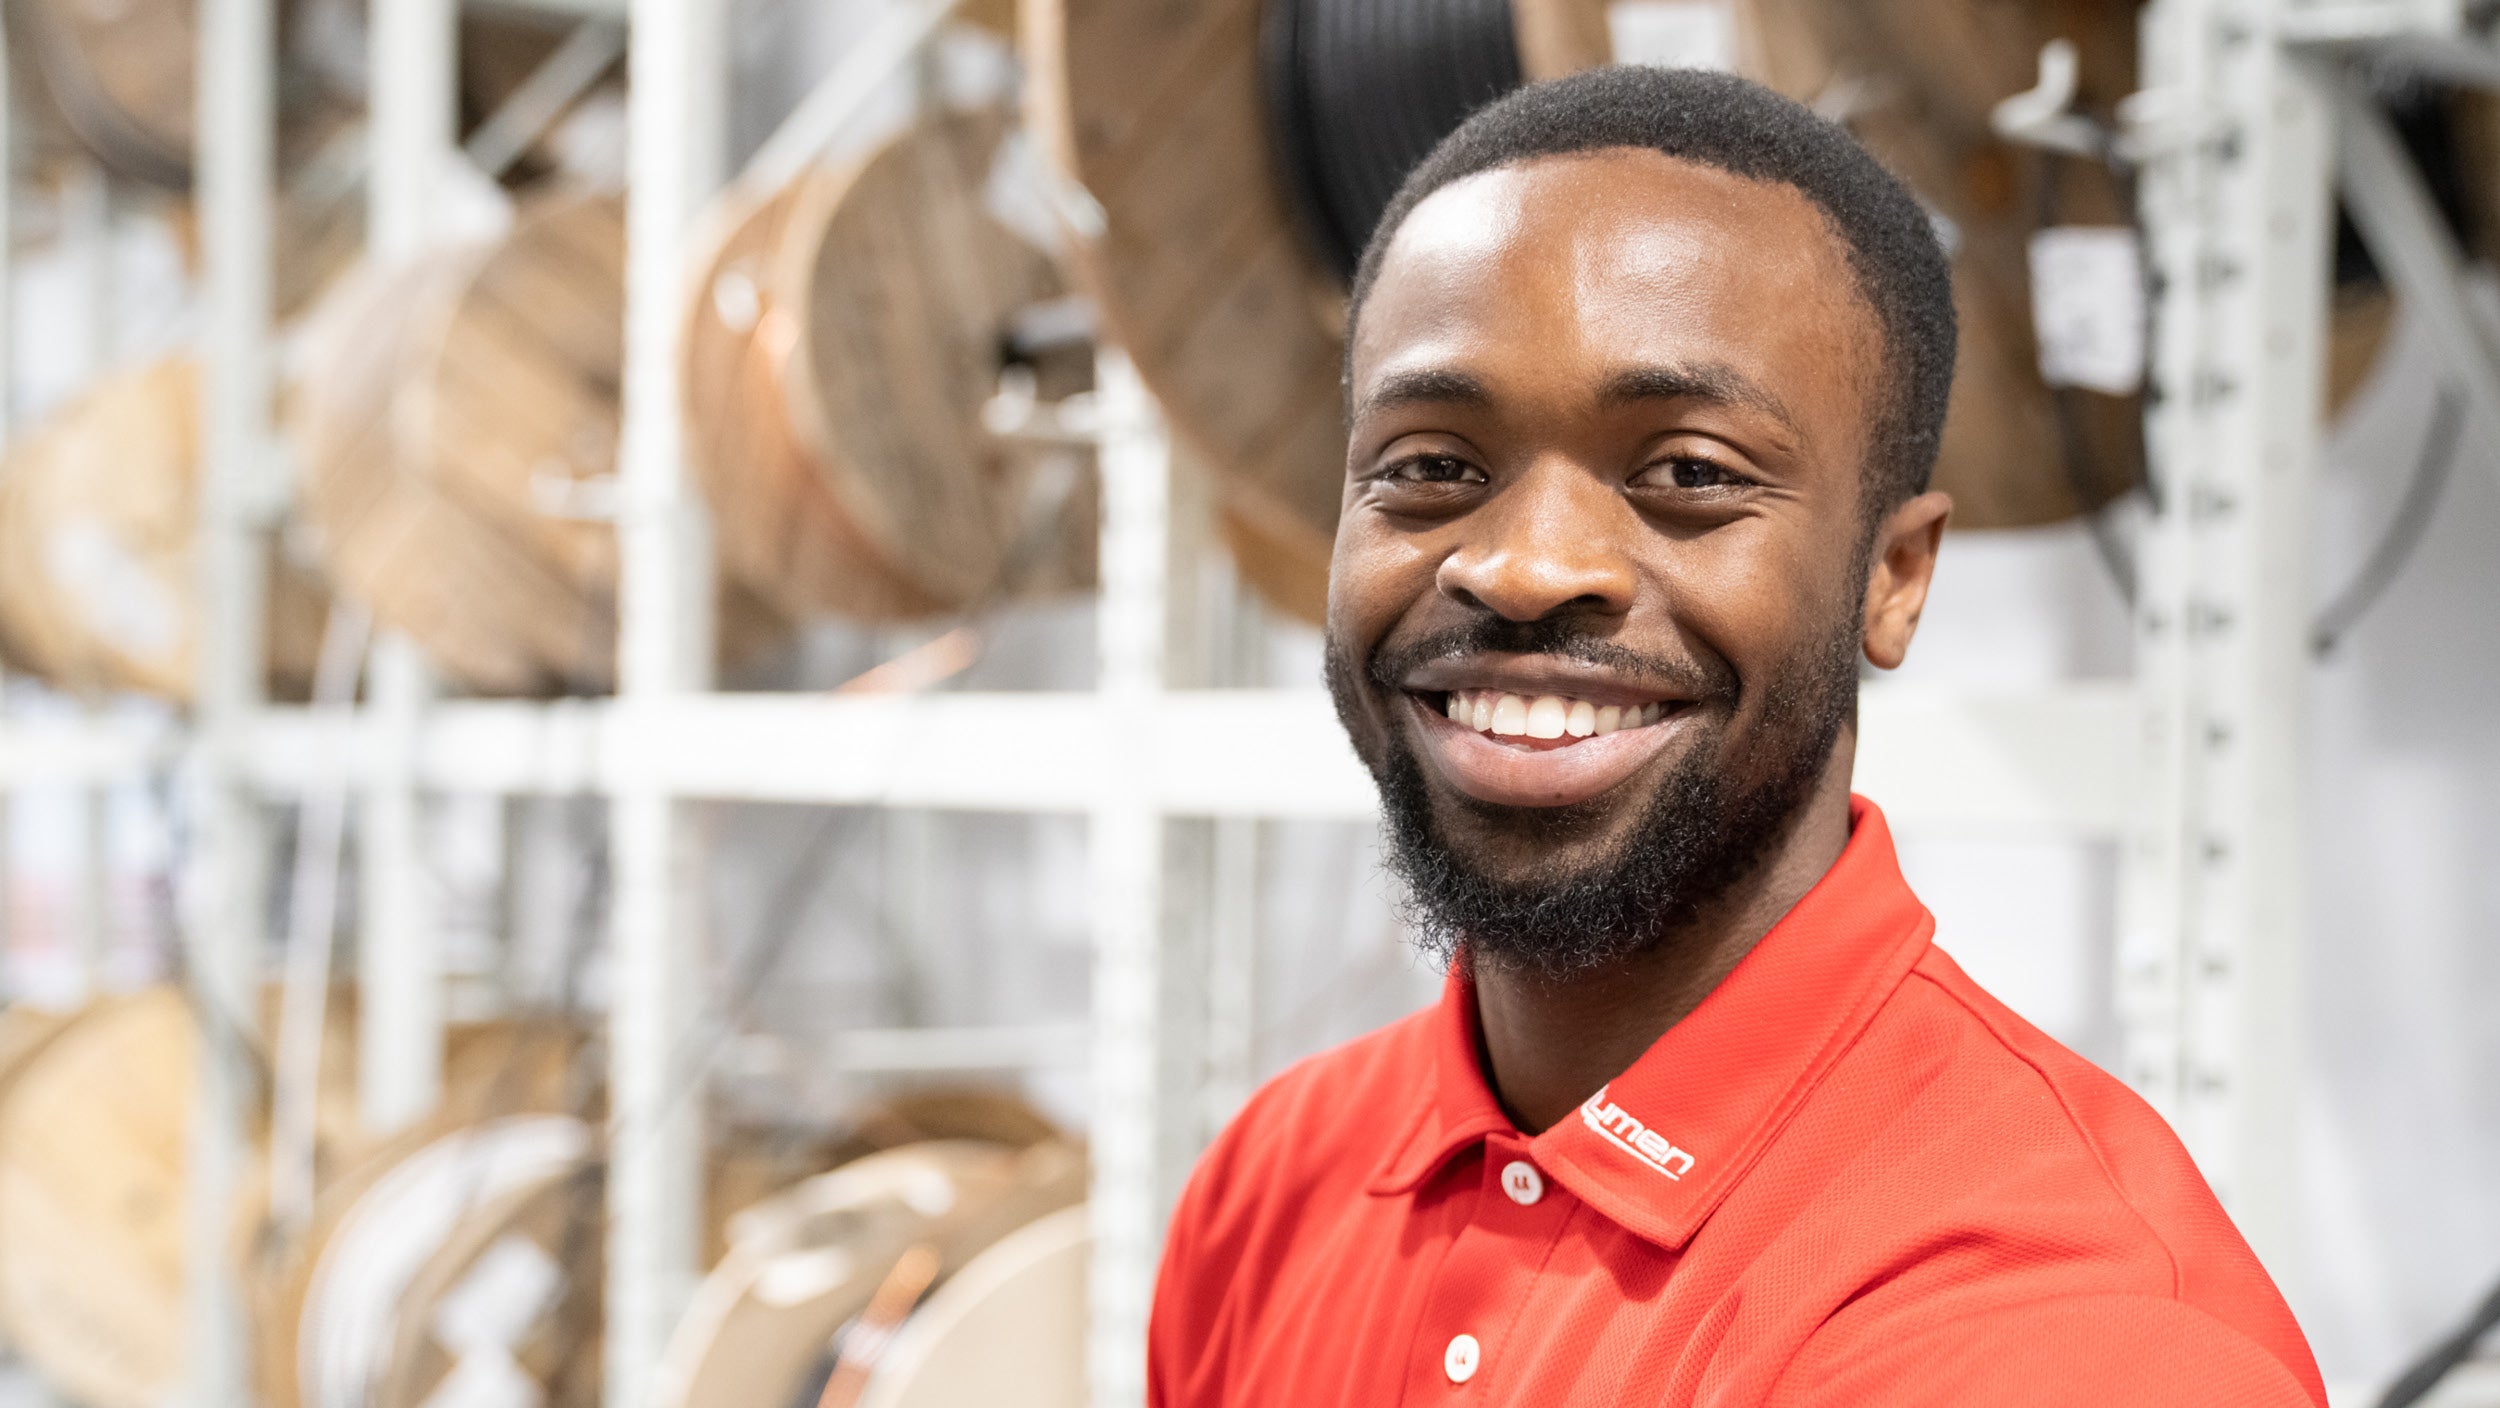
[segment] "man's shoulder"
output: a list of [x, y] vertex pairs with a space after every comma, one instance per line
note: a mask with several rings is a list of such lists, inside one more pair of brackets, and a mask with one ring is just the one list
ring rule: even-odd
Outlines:
[[[2226, 1220], [2203, 1178], [2168, 1123], [2136, 1091], [2009, 1009], [1961, 970], [1943, 950], [1931, 948], [1909, 975], [1900, 1012], [1911, 1044], [1938, 1044], [1950, 1054], [1929, 1097], [1968, 1101], [1975, 1133], [1985, 1130], [1975, 1174], [2048, 1166], [2123, 1204], [2146, 1220], [2149, 1233], [2172, 1232], [2176, 1223]], [[1915, 1032], [1921, 1025], [1950, 1031], [1948, 1041], [1935, 1043], [1938, 1032]]]
[[[1871, 1082], [1900, 1094], [1866, 1129], [1862, 1156], [1850, 1160], [1817, 1224], [1873, 1200], [1897, 1211], [1889, 1244], [1862, 1249], [1882, 1270], [1880, 1283], [1861, 1288], [1852, 1317], [1885, 1342], [1915, 1338], [1929, 1321], [1944, 1338], [1999, 1316], [2044, 1316], [2059, 1324], [2133, 1325], [2167, 1345], [2200, 1344], [2209, 1333], [2250, 1344], [2307, 1387], [2316, 1373], [2289, 1309], [2166, 1121], [2134, 1091], [1999, 1003], [1939, 950], [1929, 950], [1858, 1045], [1856, 1064], [1878, 1069], [1840, 1076], [1843, 1085]], [[1901, 1259], [1912, 1243], [1926, 1250]]]

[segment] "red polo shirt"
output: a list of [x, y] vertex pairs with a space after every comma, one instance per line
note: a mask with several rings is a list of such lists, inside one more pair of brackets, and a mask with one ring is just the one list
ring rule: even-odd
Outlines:
[[2138, 1097], [1992, 1000], [1931, 943], [1933, 920], [1903, 882], [1881, 812], [1859, 798], [1843, 857], [1713, 993], [1574, 1115], [1532, 1138], [1511, 1125], [1479, 1070], [1472, 987], [1454, 978], [1439, 1006], [1293, 1068], [1263, 1089], [1204, 1157], [1177, 1212], [1155, 1301], [1149, 1395], [1156, 1408], [1432, 1405], [2325, 1404], [2320, 1378], [2293, 1317], [2165, 1124]]

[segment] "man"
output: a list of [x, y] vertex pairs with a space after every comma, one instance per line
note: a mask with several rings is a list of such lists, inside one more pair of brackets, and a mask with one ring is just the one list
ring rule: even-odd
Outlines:
[[1902, 882], [1881, 812], [1850, 793], [1858, 661], [1896, 667], [1917, 626], [1950, 503], [1926, 491], [1954, 361], [1950, 272], [1918, 203], [1839, 130], [1760, 88], [1723, 75], [1616, 68], [1521, 91], [1478, 114], [1419, 167], [1386, 214], [1358, 273], [1350, 321], [1348, 477], [1331, 587], [1328, 664], [1341, 718], [1381, 787], [1390, 852], [1422, 941], [1450, 962], [1441, 1005], [1295, 1068], [1261, 1091], [1201, 1163], [1174, 1221], [1152, 1328], [1151, 1397], [1160, 1408], [1353, 1405], [2324, 1404], [2319, 1376], [2291, 1315], [2165, 1125], [2133, 1095], [1986, 996], [1930, 943], [1933, 921]]

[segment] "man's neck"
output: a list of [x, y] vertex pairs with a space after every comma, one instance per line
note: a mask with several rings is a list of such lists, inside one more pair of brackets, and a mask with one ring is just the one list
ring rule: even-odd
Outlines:
[[1823, 777], [1769, 855], [1743, 880], [1669, 941], [1596, 974], [1560, 980], [1487, 966], [1473, 972], [1488, 1083], [1519, 1128], [1533, 1134], [1546, 1129], [1635, 1062], [1665, 1032], [1692, 1011], [1836, 862], [1848, 840], [1852, 738], [1845, 732]]

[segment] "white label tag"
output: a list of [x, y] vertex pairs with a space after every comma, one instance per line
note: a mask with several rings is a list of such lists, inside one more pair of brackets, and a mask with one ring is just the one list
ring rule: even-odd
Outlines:
[[1615, 0], [1607, 6], [1607, 22], [1615, 63], [1673, 68], [1733, 69], [1735, 61], [1735, 27], [1732, 7], [1724, 0]]
[[2145, 368], [2145, 304], [2140, 248], [2135, 232], [2130, 228], [2066, 226], [2039, 230], [2030, 237], [2029, 254], [2033, 313], [2041, 376], [2049, 386], [2075, 387], [2117, 395], [2133, 394], [2141, 385]]

